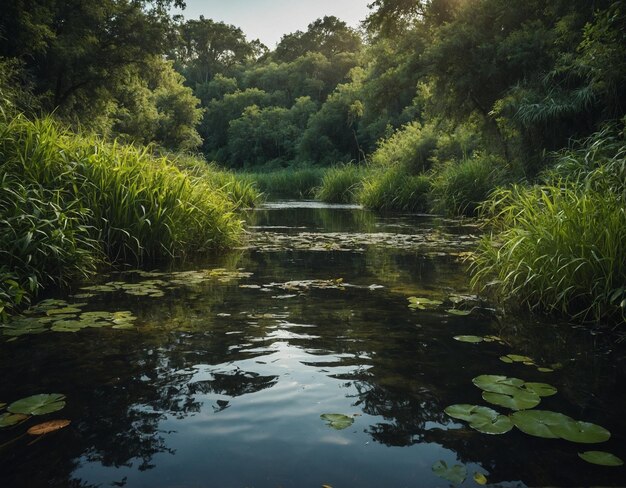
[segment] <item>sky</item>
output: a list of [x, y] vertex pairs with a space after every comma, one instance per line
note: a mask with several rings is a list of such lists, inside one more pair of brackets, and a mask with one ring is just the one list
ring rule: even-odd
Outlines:
[[177, 10], [172, 13], [182, 13], [186, 19], [197, 19], [200, 15], [240, 27], [245, 34], [248, 40], [258, 39], [271, 49], [275, 48], [282, 35], [299, 30], [304, 31], [311, 22], [326, 15], [333, 15], [344, 21], [352, 27], [358, 27], [360, 22], [366, 17], [369, 11], [367, 6], [373, 0], [186, 0], [187, 8], [181, 12]]

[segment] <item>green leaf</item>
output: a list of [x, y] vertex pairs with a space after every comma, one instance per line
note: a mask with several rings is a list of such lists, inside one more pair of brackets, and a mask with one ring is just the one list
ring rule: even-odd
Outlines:
[[504, 415], [498, 415], [494, 418], [478, 417], [471, 421], [469, 425], [476, 430], [485, 434], [497, 435], [506, 433], [513, 429], [513, 424], [509, 417]]
[[457, 316], [467, 316], [471, 314], [471, 311], [466, 310], [454, 309], [447, 309], [446, 312]]
[[27, 415], [21, 414], [4, 413], [0, 415], [0, 428], [2, 428], [14, 425], [29, 417]]
[[322, 414], [320, 417], [327, 422], [328, 426], [336, 430], [341, 430], [345, 429], [349, 427], [353, 424], [354, 420], [352, 417], [346, 415], [340, 414]]
[[484, 417], [494, 418], [498, 416], [498, 412], [490, 408], [482, 406], [467, 404], [455, 404], [445, 408], [444, 411], [450, 417], [466, 421], [471, 421], [477, 417], [481, 416]]
[[557, 412], [537, 410], [524, 411], [514, 412], [511, 416], [514, 425], [524, 433], [538, 437], [547, 438], [559, 438], [560, 436], [553, 431], [553, 427], [574, 421], [572, 418]]
[[491, 375], [481, 375], [472, 379], [472, 383], [479, 388], [486, 391], [511, 395], [515, 395], [524, 382], [523, 380], [516, 378], [510, 378], [505, 376]]
[[482, 396], [484, 400], [492, 404], [493, 404], [514, 410], [524, 410], [533, 408], [540, 403], [540, 397], [537, 395], [529, 391], [527, 392], [518, 388], [516, 392], [513, 395], [483, 391]]
[[446, 480], [456, 484], [461, 484], [465, 479], [467, 475], [467, 470], [465, 466], [461, 465], [456, 465], [452, 467], [448, 467], [446, 461], [440, 460], [433, 464], [432, 471], [438, 476]]
[[41, 415], [61, 410], [65, 405], [65, 395], [61, 394], [39, 394], [24, 398], [10, 404], [7, 409], [9, 412], [30, 415]]
[[502, 434], [511, 430], [513, 425], [509, 418], [490, 408], [482, 406], [465, 404], [456, 404], [448, 407], [443, 411], [448, 415], [457, 419], [468, 421], [470, 426], [481, 433], [490, 434]]
[[598, 443], [607, 441], [611, 435], [609, 431], [599, 425], [587, 422], [579, 421], [574, 421], [558, 425], [552, 428], [555, 434], [564, 439], [572, 442], [581, 443]]
[[474, 343], [479, 343], [483, 341], [483, 338], [478, 336], [468, 335], [463, 335], [459, 336], [455, 336], [454, 339], [461, 342]]
[[618, 457], [610, 453], [601, 451], [587, 451], [582, 453], [578, 453], [579, 457], [587, 462], [594, 464], [605, 466], [621, 466], [625, 463]]
[[541, 397], [551, 396], [557, 393], [558, 390], [553, 386], [545, 383], [526, 382], [523, 387]]

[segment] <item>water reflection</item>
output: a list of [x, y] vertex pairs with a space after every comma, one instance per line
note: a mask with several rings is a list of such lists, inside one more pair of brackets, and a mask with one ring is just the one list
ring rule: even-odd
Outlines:
[[[163, 298], [132, 297], [123, 293], [103, 294], [90, 300], [92, 309], [131, 310], [138, 318], [136, 331], [92, 329], [73, 334], [43, 334], [1, 344], [0, 366], [4, 380], [0, 385], [0, 400], [9, 402], [38, 392], [65, 392], [69, 403], [55, 418], [72, 419], [71, 427], [33, 442], [22, 435], [24, 426], [0, 430], [0, 461], [1, 486], [258, 487], [292, 486], [415, 487], [446, 486], [430, 469], [437, 460], [467, 465], [470, 476], [475, 471], [487, 472], [491, 486], [624, 486], [624, 470], [595, 467], [578, 460], [577, 451], [588, 449], [562, 441], [533, 438], [515, 430], [503, 436], [486, 436], [453, 421], [442, 412], [447, 405], [458, 403], [485, 404], [470, 379], [483, 373], [501, 374], [554, 384], [560, 393], [542, 400], [542, 407], [601, 424], [612, 430], [612, 439], [601, 447], [626, 459], [622, 410], [625, 403], [624, 354], [602, 336], [594, 336], [583, 330], [476, 315], [456, 318], [440, 307], [418, 312], [407, 307], [409, 295], [443, 296], [467, 291], [467, 276], [455, 252], [428, 256], [415, 250], [371, 248], [356, 252], [321, 251], [250, 251], [226, 262], [202, 263], [202, 267], [244, 268], [253, 275], [228, 282], [212, 280], [167, 289]], [[296, 211], [278, 208], [256, 211], [253, 223], [264, 232], [289, 234], [297, 227], [331, 232], [418, 232], [442, 226], [444, 235], [468, 231], [462, 224], [405, 216], [388, 219], [352, 208], [303, 208]], [[522, 364], [503, 364], [498, 357], [511, 353], [529, 355], [539, 364], [561, 366], [553, 373], [543, 373]], [[499, 334], [504, 343], [466, 344], [451, 339], [457, 334]], [[354, 425], [336, 432], [319, 417], [326, 412], [354, 416]], [[307, 286], [280, 287], [295, 280], [307, 280]], [[134, 279], [126, 274], [112, 279]]]

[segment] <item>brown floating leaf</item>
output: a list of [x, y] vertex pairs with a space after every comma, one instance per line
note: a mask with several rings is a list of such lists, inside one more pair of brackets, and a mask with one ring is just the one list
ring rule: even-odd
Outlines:
[[31, 427], [26, 432], [31, 435], [42, 435], [59, 430], [68, 426], [72, 421], [64, 419], [55, 420], [49, 421], [35, 425]]

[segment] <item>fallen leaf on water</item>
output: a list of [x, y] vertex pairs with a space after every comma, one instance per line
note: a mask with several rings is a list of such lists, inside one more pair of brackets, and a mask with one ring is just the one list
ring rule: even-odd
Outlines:
[[473, 476], [474, 481], [478, 484], [481, 485], [485, 485], [487, 482], [488, 481], [484, 474], [483, 474], [479, 472], [475, 472]]
[[31, 435], [42, 435], [59, 430], [68, 426], [72, 421], [64, 419], [55, 420], [49, 421], [35, 425], [31, 427], [26, 432]]

